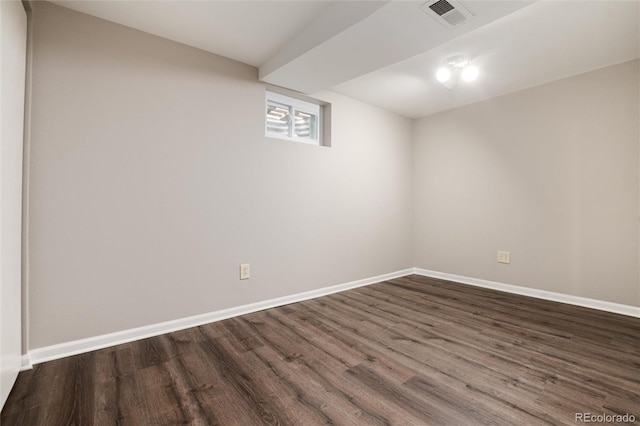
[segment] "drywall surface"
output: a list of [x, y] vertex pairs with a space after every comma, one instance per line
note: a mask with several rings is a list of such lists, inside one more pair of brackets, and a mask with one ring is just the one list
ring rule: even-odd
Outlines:
[[[332, 104], [332, 147], [319, 147], [264, 137], [265, 86], [257, 80], [256, 68], [47, 3], [35, 2], [33, 14], [34, 34], [29, 208], [30, 304], [30, 345], [31, 349], [204, 313], [330, 286], [411, 267], [412, 185], [412, 121], [327, 91], [319, 96]], [[239, 264], [251, 264], [251, 280], [239, 281]]]
[[[416, 120], [414, 130], [415, 239], [414, 243], [415, 267], [635, 306], [640, 306], [639, 251], [639, 64], [637, 60], [561, 80], [480, 103]], [[507, 265], [495, 262], [497, 250], [511, 251], [511, 263]]]
[[23, 138], [26, 53], [27, 25], [27, 17], [21, 1], [0, 1], [0, 48], [2, 59], [0, 63], [0, 244], [0, 409], [4, 404], [16, 379], [21, 363], [21, 260], [22, 188]]

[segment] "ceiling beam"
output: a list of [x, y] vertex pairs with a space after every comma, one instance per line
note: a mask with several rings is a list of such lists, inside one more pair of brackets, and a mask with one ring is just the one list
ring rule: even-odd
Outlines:
[[259, 67], [259, 77], [262, 81], [301, 92], [311, 94], [351, 79], [416, 56], [533, 3], [533, 1], [474, 1], [460, 2], [476, 16], [472, 20], [454, 29], [446, 28], [419, 8], [425, 1], [386, 1], [378, 2], [340, 1], [330, 8], [305, 30], [292, 39], [275, 55]]

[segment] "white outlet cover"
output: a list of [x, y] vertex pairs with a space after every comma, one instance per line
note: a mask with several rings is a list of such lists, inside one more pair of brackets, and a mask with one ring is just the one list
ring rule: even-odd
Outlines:
[[507, 264], [511, 263], [510, 262], [510, 252], [506, 251], [498, 251], [497, 254], [497, 262]]

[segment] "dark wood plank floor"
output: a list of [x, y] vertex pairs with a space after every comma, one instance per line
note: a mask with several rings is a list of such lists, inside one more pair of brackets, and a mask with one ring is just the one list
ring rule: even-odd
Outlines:
[[512, 425], [575, 424], [575, 413], [634, 415], [640, 425], [640, 319], [508, 294], [417, 276], [411, 276], [391, 281], [38, 365], [33, 370], [22, 372], [1, 414], [2, 425], [229, 425], [291, 424], [396, 425]]

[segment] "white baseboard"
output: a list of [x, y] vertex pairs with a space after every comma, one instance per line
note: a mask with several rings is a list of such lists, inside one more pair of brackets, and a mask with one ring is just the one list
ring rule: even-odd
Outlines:
[[333, 286], [241, 306], [146, 326], [30, 350], [22, 359], [21, 371], [30, 369], [36, 364], [146, 338], [222, 320], [254, 312], [315, 298], [413, 274], [442, 279], [450, 281], [548, 300], [574, 305], [640, 318], [640, 307], [626, 305], [541, 290], [423, 269], [419, 268], [412, 268]]
[[445, 273], [418, 268], [414, 268], [414, 274], [480, 287], [492, 289], [510, 293], [528, 296], [563, 303], [580, 306], [633, 317], [640, 318], [640, 307], [627, 305], [587, 298], [542, 290], [518, 286], [463, 276]]
[[163, 334], [230, 318], [250, 313], [319, 297], [356, 288], [404, 276], [414, 273], [414, 268], [403, 270], [333, 286], [287, 296], [189, 317], [88, 338], [82, 339], [30, 350], [27, 355], [23, 355], [22, 364], [22, 370], [29, 369], [36, 364], [82, 353]]
[[33, 368], [29, 355], [22, 355], [21, 360], [21, 362], [20, 371], [29, 370]]

